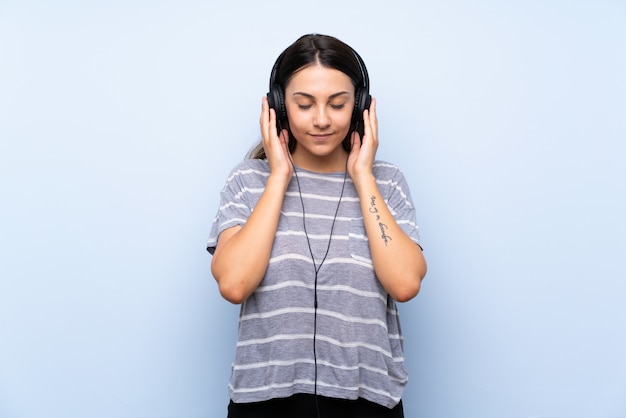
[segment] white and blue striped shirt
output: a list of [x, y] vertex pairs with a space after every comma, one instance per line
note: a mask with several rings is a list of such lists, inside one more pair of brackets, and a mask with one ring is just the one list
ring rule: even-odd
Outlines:
[[[268, 269], [258, 288], [241, 306], [238, 340], [229, 388], [231, 399], [238, 403], [254, 402], [290, 396], [296, 393], [313, 393], [316, 386], [318, 395], [347, 399], [363, 398], [391, 408], [400, 401], [408, 377], [405, 368], [402, 336], [396, 304], [381, 286], [374, 272], [358, 195], [348, 175], [340, 203], [345, 173], [315, 173], [297, 168], [301, 196], [295, 174], [285, 195]], [[269, 174], [269, 166], [266, 160], [250, 160], [243, 162], [232, 171], [221, 194], [221, 204], [211, 230], [207, 248], [213, 254], [220, 233], [229, 227], [245, 224], [264, 190]], [[414, 208], [406, 181], [400, 170], [392, 164], [376, 161], [373, 168], [378, 187], [397, 223], [410, 238], [420, 244]], [[314, 294], [315, 268], [320, 265], [328, 247], [330, 230], [339, 205], [328, 254], [317, 274], [317, 328], [314, 333]], [[303, 232], [303, 201], [307, 233]], [[315, 260], [311, 259], [307, 235]], [[313, 352], [314, 337], [316, 346], [316, 361]], [[315, 382], [315, 361], [317, 365], [317, 382]]]

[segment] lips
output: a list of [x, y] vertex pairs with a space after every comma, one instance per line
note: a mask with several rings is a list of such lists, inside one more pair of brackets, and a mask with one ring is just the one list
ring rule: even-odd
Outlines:
[[317, 134], [311, 134], [312, 137], [318, 140], [325, 140], [331, 137], [332, 135], [332, 133], [321, 133]]

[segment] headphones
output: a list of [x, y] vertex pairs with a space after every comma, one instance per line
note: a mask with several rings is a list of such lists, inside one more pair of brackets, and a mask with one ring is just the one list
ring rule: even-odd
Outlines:
[[[363, 112], [371, 106], [371, 96], [369, 92], [369, 77], [363, 60], [355, 50], [348, 46], [352, 52], [359, 66], [362, 77], [362, 85], [356, 86], [355, 91], [355, 106], [352, 115], [350, 131], [358, 131], [362, 138], [363, 135]], [[272, 68], [267, 96], [269, 107], [276, 111], [278, 135], [282, 126], [288, 127], [288, 121], [283, 88], [276, 82], [276, 77], [277, 71], [287, 50], [280, 54]]]

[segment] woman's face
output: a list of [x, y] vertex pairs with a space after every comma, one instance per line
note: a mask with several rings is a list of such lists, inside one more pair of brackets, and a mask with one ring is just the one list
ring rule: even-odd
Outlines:
[[318, 64], [314, 64], [295, 73], [285, 87], [285, 102], [290, 129], [297, 142], [293, 155], [294, 162], [303, 168], [337, 170], [345, 169], [346, 152], [341, 145], [350, 128], [352, 112], [354, 108], [355, 90], [351, 80], [347, 75], [338, 70], [324, 67]]

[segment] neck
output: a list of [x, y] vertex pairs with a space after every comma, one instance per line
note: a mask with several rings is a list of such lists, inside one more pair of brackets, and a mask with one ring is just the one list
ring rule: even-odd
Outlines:
[[309, 154], [304, 155], [295, 151], [292, 155], [292, 160], [295, 165], [305, 170], [314, 172], [323, 173], [343, 172], [347, 170], [347, 164], [348, 154], [345, 150], [341, 149], [340, 152], [336, 152], [330, 155], [324, 156], [317, 156]]

